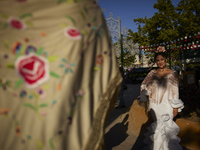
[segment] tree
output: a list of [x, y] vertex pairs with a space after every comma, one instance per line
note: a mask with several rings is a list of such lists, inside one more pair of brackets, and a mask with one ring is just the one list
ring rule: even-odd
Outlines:
[[[180, 37], [184, 37], [186, 35], [192, 35], [200, 31], [200, 0], [181, 0], [176, 8], [172, 3], [171, 0], [157, 0], [157, 4], [156, 2], [153, 7], [158, 10], [151, 18], [140, 18], [134, 19], [134, 22], [139, 25], [138, 27], [138, 31], [136, 32], [129, 30], [129, 33], [132, 38], [130, 39], [134, 43], [139, 43], [139, 46], [148, 46], [155, 45], [156, 47], [159, 46], [154, 44], [156, 44], [169, 42], [170, 44], [170, 48], [174, 49], [178, 49], [176, 47], [176, 43], [170, 42], [176, 40]], [[180, 62], [175, 60], [180, 59], [180, 51], [176, 51], [172, 50], [173, 51], [169, 51], [171, 58], [175, 61], [172, 61], [172, 65], [178, 65], [179, 63]], [[146, 48], [146, 50], [143, 49], [147, 57], [152, 58], [153, 56], [152, 52], [149, 52]]]
[[[125, 37], [123, 40], [123, 64], [125, 67], [129, 67], [133, 65], [134, 64], [136, 60], [135, 61], [135, 56], [137, 52], [137, 50], [133, 48], [135, 48], [135, 45], [129, 40]], [[119, 65], [121, 66], [121, 44], [119, 42], [115, 42], [117, 43], [114, 43], [114, 46], [116, 53], [117, 60]]]
[[184, 37], [185, 36], [193, 35], [198, 32], [200, 31], [200, 0], [181, 0], [176, 8], [176, 10], [178, 13], [178, 29], [179, 35]]

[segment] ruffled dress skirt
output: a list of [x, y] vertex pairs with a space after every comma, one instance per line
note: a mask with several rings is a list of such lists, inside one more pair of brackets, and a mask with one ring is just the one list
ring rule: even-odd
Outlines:
[[144, 139], [144, 143], [148, 145], [143, 149], [146, 150], [182, 150], [182, 148], [179, 144], [180, 140], [181, 139], [177, 136], [179, 132], [179, 128], [177, 124], [173, 121], [173, 109], [170, 103], [171, 102], [164, 98], [160, 104], [150, 103], [149, 106], [150, 111], [154, 121], [147, 129], [149, 131], [144, 134], [146, 138]]

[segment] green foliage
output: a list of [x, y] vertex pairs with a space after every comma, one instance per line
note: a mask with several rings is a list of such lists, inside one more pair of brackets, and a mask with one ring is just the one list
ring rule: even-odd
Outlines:
[[[134, 64], [135, 62], [135, 55], [131, 54], [130, 50], [126, 48], [123, 50], [123, 65], [127, 67], [128, 67]], [[121, 55], [119, 55], [118, 57], [117, 55], [117, 60], [119, 65], [121, 66]]]
[[[138, 18], [134, 19], [134, 21], [138, 26], [138, 30], [137, 32], [133, 32], [133, 31], [129, 29], [129, 39], [130, 41], [131, 39], [132, 43], [139, 43], [139, 46], [145, 46], [163, 43], [164, 42], [168, 42], [173, 41], [185, 36], [192, 35], [200, 31], [200, 0], [181, 0], [176, 7], [173, 5], [171, 0], [157, 0], [157, 4], [156, 2], [153, 7], [158, 10], [157, 11], [151, 18], [144, 17], [146, 18]], [[174, 65], [178, 65], [180, 61], [175, 61], [180, 59], [180, 51], [171, 51], [170, 57], [172, 58], [172, 66]], [[152, 56], [153, 58], [152, 52], [147, 51], [149, 50], [144, 50], [145, 55], [150, 58], [151, 58], [149, 64], [153, 61]]]
[[116, 53], [116, 56], [118, 63], [121, 67], [122, 64], [121, 63], [121, 56], [123, 55], [123, 66], [126, 67], [130, 67], [134, 64], [136, 60], [135, 59], [136, 52], [134, 50], [134, 46], [129, 39], [125, 37], [123, 40], [123, 53], [122, 55], [121, 52], [121, 44], [117, 43], [119, 42], [115, 43], [114, 44], [115, 49]]
[[178, 13], [178, 28], [179, 34], [180, 36], [191, 35], [200, 31], [200, 0], [181, 0], [176, 8], [176, 10]]

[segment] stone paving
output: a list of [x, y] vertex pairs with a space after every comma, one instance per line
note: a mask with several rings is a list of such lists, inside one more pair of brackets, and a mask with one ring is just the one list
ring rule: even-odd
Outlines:
[[126, 107], [123, 108], [113, 109], [110, 114], [109, 118], [106, 125], [105, 134], [105, 144], [106, 150], [139, 150], [142, 148], [141, 147], [136, 145], [136, 141], [140, 143], [139, 145], [143, 145], [142, 140], [139, 139], [128, 130], [128, 124], [127, 120], [129, 115], [129, 110], [134, 100], [139, 96], [140, 90], [140, 84], [127, 84], [128, 90], [125, 90], [124, 93], [124, 98]]
[[[126, 106], [127, 107], [123, 108], [113, 109], [110, 114], [109, 118], [106, 125], [105, 132], [105, 149], [108, 150], [143, 150], [141, 149], [145, 146], [143, 142], [144, 137], [143, 135], [138, 136], [138, 137], [133, 134], [129, 129], [128, 131], [128, 126], [129, 122], [127, 122], [128, 116], [129, 118], [129, 114], [130, 106], [131, 108], [133, 102], [140, 94], [140, 84], [127, 84], [128, 88], [128, 90], [124, 91], [124, 98]], [[182, 145], [183, 150], [190, 150], [188, 149]]]

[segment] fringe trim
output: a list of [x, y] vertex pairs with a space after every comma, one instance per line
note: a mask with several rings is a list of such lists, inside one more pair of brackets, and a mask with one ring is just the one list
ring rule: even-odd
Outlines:
[[101, 98], [99, 106], [94, 116], [92, 127], [85, 145], [84, 144], [83, 150], [100, 150], [104, 149], [104, 132], [105, 124], [107, 120], [108, 115], [110, 111], [114, 106], [118, 93], [119, 92], [122, 79], [120, 72], [117, 72], [116, 76], [110, 81], [107, 87], [106, 91]]

